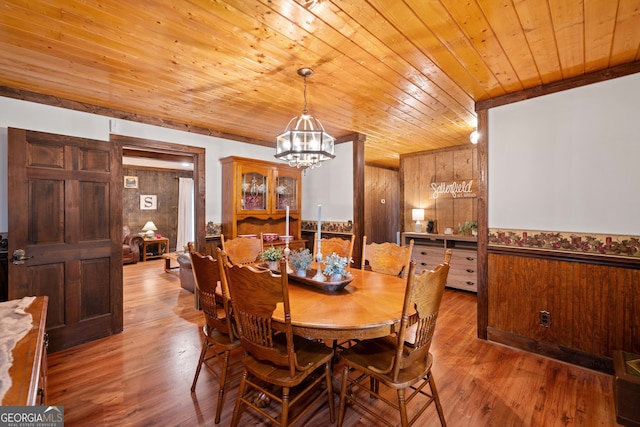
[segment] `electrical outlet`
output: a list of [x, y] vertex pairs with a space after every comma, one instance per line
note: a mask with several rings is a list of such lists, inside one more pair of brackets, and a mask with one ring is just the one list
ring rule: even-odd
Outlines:
[[548, 311], [544, 311], [544, 310], [539, 312], [539, 325], [543, 327], [549, 328], [550, 327], [552, 322], [551, 319], [551, 315]]

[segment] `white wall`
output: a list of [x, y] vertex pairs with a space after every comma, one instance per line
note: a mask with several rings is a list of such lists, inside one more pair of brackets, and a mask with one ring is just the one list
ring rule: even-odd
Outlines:
[[640, 73], [490, 109], [488, 113], [488, 188], [489, 228], [532, 229], [546, 231], [605, 233], [628, 235], [640, 235], [640, 189], [638, 176], [640, 167]]
[[[110, 121], [115, 120], [112, 133], [129, 136], [205, 148], [206, 198], [206, 221], [221, 222], [221, 166], [218, 159], [229, 156], [247, 157], [275, 162], [274, 153], [275, 149], [213, 137], [122, 120], [45, 105], [8, 98], [0, 97], [0, 232], [8, 232], [8, 207], [7, 184], [8, 175], [7, 158], [7, 128], [12, 127], [99, 140], [108, 141], [110, 132]], [[337, 157], [320, 168], [307, 172], [309, 180], [303, 178], [303, 188], [308, 181], [312, 186], [319, 175], [315, 173], [328, 169], [333, 172], [330, 180], [321, 179], [329, 184], [322, 184], [324, 195], [337, 181], [342, 187], [341, 180], [336, 181], [336, 177], [347, 177], [344, 167], [351, 169], [352, 156], [350, 144], [341, 144], [336, 147]], [[352, 219], [353, 213], [353, 198], [350, 194], [347, 200], [325, 201], [324, 196], [316, 199], [314, 194], [311, 204], [327, 203], [327, 215], [337, 220]], [[314, 193], [304, 188], [303, 193], [303, 218], [315, 219], [315, 216], [308, 217], [305, 211], [307, 193]], [[343, 194], [343, 189], [339, 191], [331, 190], [330, 194]], [[348, 191], [352, 194], [352, 184], [348, 184]], [[352, 175], [349, 171], [348, 180], [352, 182]], [[329, 167], [335, 161], [337, 165]]]
[[353, 145], [350, 141], [336, 145], [334, 150], [335, 158], [323, 163], [322, 167], [306, 170], [303, 174], [303, 190], [302, 216], [304, 220], [316, 221], [318, 214], [318, 204], [322, 205], [322, 221], [332, 221], [345, 222], [353, 219], [354, 206], [353, 179]]

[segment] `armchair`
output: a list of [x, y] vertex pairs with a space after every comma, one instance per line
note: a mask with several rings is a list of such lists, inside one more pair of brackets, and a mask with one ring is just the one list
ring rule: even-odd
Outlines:
[[140, 248], [143, 243], [143, 238], [136, 234], [130, 232], [129, 226], [125, 225], [123, 227], [123, 264], [136, 263], [140, 260]]

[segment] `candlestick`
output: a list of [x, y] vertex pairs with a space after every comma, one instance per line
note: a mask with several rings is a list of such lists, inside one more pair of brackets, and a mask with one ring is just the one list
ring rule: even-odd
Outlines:
[[292, 274], [293, 272], [294, 271], [290, 268], [289, 263], [290, 249], [288, 245], [288, 240], [287, 238], [286, 245], [284, 250], [284, 254], [286, 261], [286, 273], [288, 274]]
[[286, 260], [286, 270], [287, 274], [292, 274], [293, 272], [289, 265], [289, 257], [290, 253], [289, 242], [289, 207], [287, 204], [286, 209], [286, 231], [284, 255]]

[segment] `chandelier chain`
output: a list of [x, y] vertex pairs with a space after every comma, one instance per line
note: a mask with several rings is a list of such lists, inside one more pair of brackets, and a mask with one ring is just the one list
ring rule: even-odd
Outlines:
[[307, 79], [305, 75], [304, 78], [304, 99], [303, 110], [303, 114], [307, 115]]

